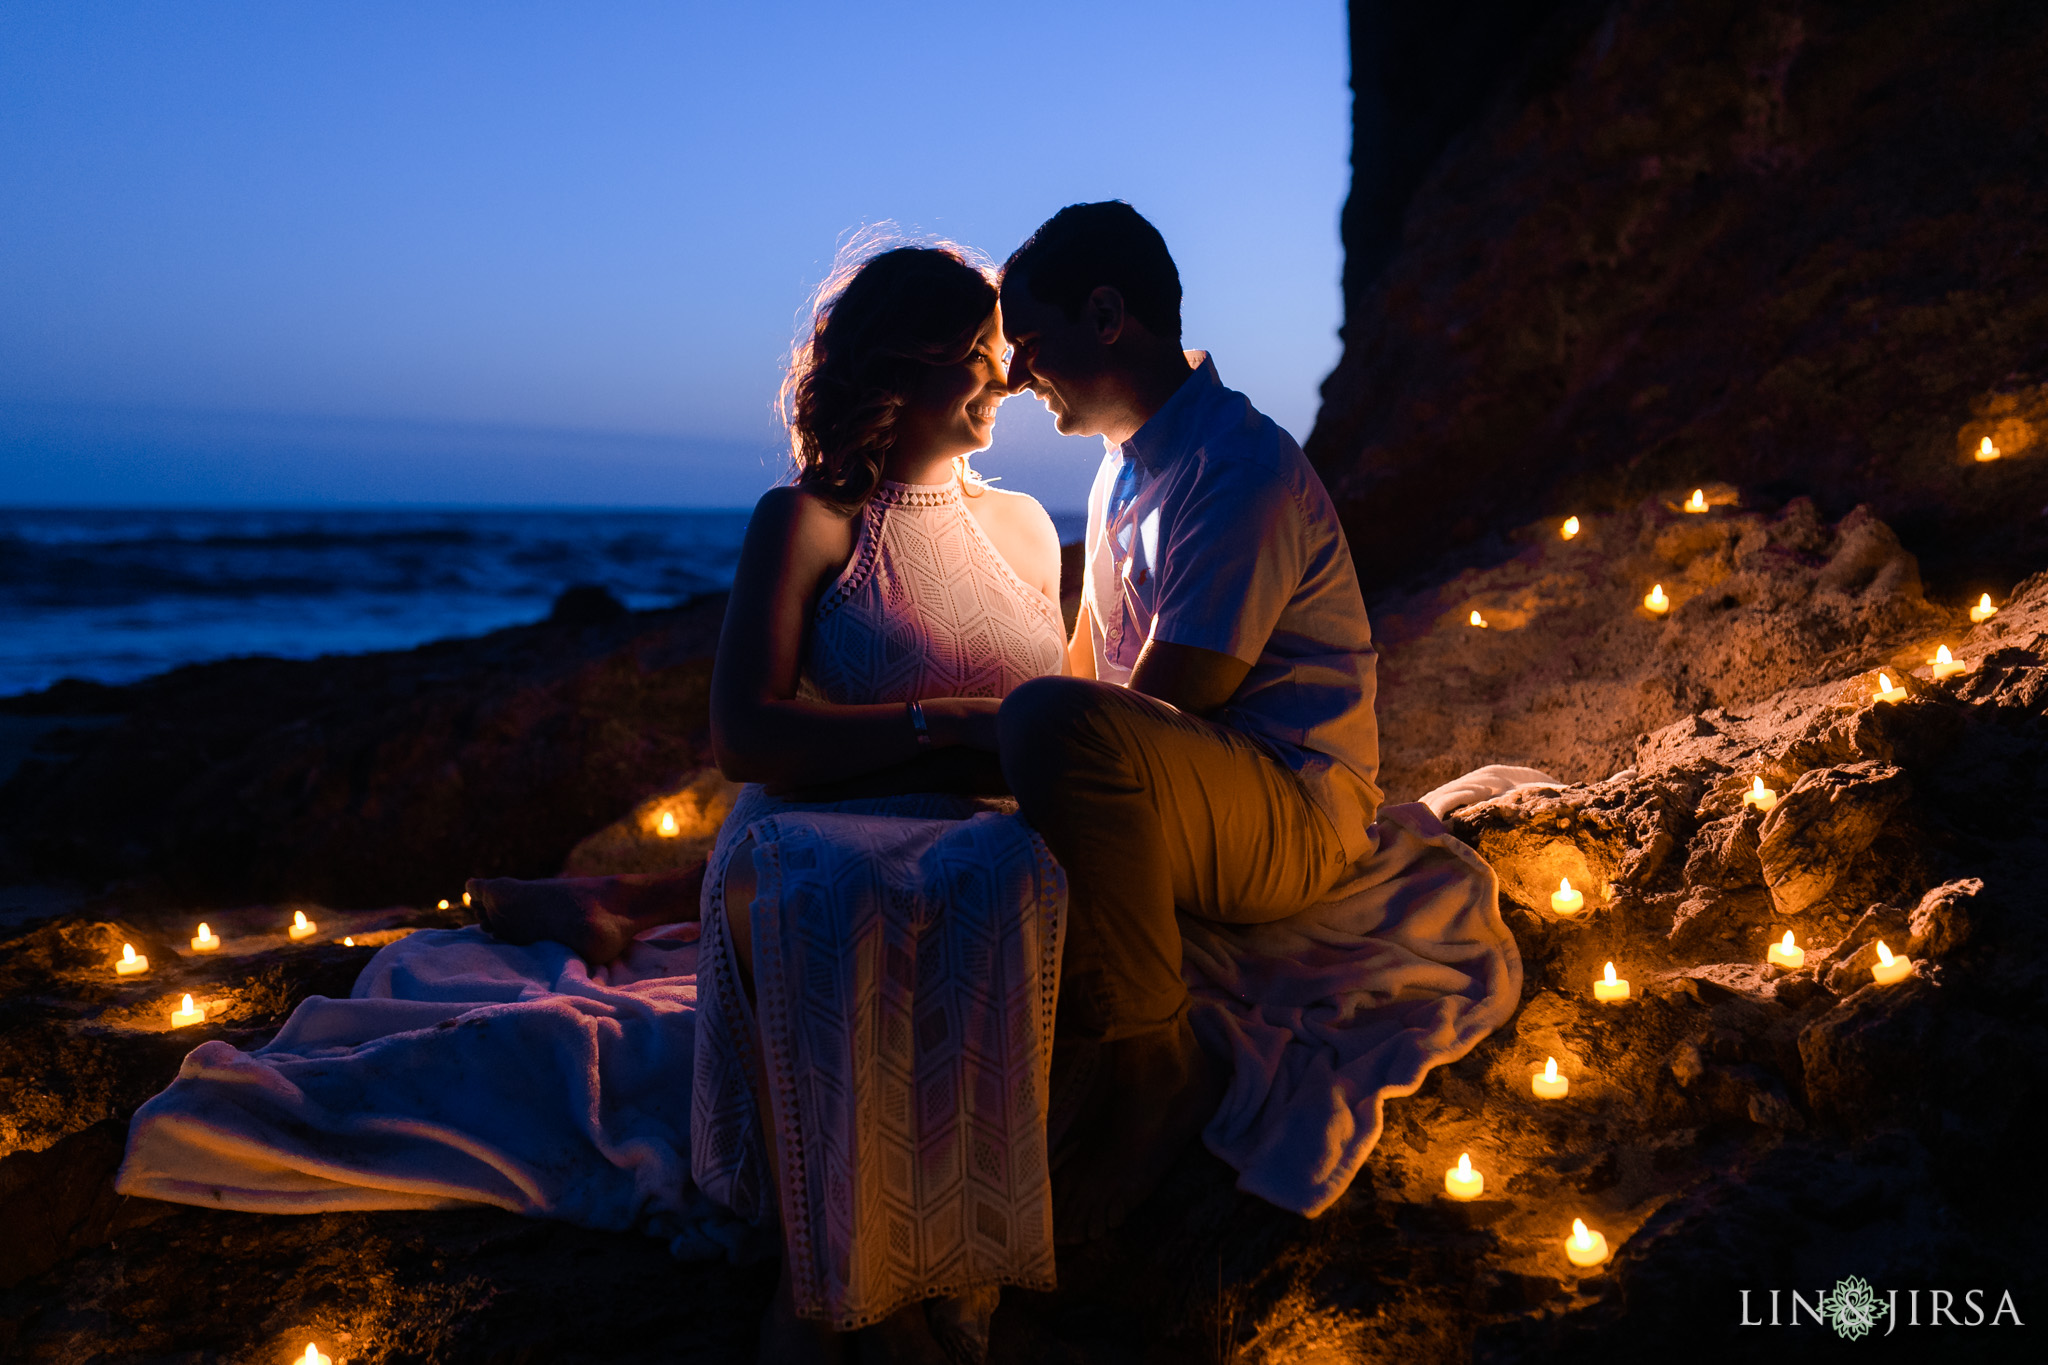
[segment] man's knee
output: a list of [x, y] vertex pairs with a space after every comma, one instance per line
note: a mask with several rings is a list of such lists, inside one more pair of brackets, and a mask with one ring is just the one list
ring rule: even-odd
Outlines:
[[1113, 686], [1089, 679], [1049, 676], [1024, 682], [1004, 699], [998, 715], [998, 733], [1004, 774], [1020, 799], [1027, 799], [1026, 790], [1058, 779], [1103, 744], [1106, 694]]

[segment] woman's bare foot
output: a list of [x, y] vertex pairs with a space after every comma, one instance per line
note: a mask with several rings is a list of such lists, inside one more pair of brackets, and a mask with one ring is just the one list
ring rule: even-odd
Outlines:
[[702, 863], [678, 872], [603, 877], [526, 880], [507, 878], [472, 879], [465, 885], [481, 926], [495, 937], [516, 945], [547, 939], [566, 945], [591, 965], [607, 964], [623, 956], [637, 935], [660, 924], [697, 919], [705, 867]]
[[1138, 1037], [1091, 1045], [1098, 1051], [1088, 1092], [1054, 1156], [1053, 1191], [1055, 1240], [1065, 1244], [1097, 1238], [1114, 1228], [1155, 1189], [1178, 1154], [1205, 1126], [1221, 1102], [1226, 1080], [1217, 1064], [1203, 1052], [1184, 1013], [1170, 1026]]
[[763, 1318], [759, 1337], [757, 1359], [764, 1365], [836, 1365], [846, 1360], [846, 1337], [821, 1323], [799, 1317], [794, 1310], [792, 1288], [785, 1257], [782, 1272], [769, 1307]]

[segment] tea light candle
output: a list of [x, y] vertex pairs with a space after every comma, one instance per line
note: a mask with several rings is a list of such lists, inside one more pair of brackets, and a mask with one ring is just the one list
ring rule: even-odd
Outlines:
[[1752, 788], [1743, 796], [1744, 805], [1753, 806], [1761, 812], [1767, 813], [1775, 807], [1779, 800], [1778, 793], [1766, 786], [1761, 777], [1757, 776], [1753, 780]]
[[1480, 611], [1475, 609], [1470, 612], [1469, 623], [1473, 628], [1488, 628], [1488, 624], [1484, 619]]
[[1580, 520], [1575, 515], [1566, 519], [1561, 528], [1561, 535], [1563, 539], [1570, 540], [1578, 534], [1581, 528]]
[[1604, 1234], [1588, 1229], [1583, 1220], [1574, 1218], [1572, 1235], [1567, 1240], [1567, 1255], [1572, 1264], [1583, 1267], [1591, 1267], [1604, 1261], [1609, 1254]]
[[131, 944], [123, 942], [122, 959], [114, 965], [118, 976], [129, 976], [148, 971], [149, 962], [147, 957], [136, 954]]
[[1805, 950], [1795, 945], [1793, 932], [1788, 929], [1781, 942], [1770, 945], [1767, 954], [1768, 963], [1792, 970], [1796, 970], [1803, 966]]
[[451, 907], [450, 902], [445, 898], [438, 900], [436, 908], [442, 911], [448, 911]]
[[1535, 1097], [1547, 1099], [1560, 1099], [1565, 1097], [1569, 1089], [1569, 1080], [1558, 1073], [1555, 1057], [1548, 1057], [1543, 1072], [1532, 1077], [1532, 1089]]
[[1630, 983], [1625, 979], [1618, 979], [1614, 965], [1611, 961], [1606, 964], [1604, 978], [1594, 983], [1594, 992], [1597, 1000], [1610, 1003], [1628, 999], [1630, 992]]
[[294, 911], [294, 923], [288, 929], [289, 937], [295, 941], [306, 939], [317, 932], [317, 922], [309, 920], [304, 911]]
[[1954, 659], [1950, 650], [1945, 644], [1938, 646], [1936, 656], [1930, 661], [1932, 677], [1937, 680], [1967, 671], [1967, 665]]
[[2000, 458], [2001, 452], [1989, 436], [1982, 438], [1974, 458], [1979, 462], [1991, 462]]
[[198, 926], [197, 934], [190, 941], [191, 949], [196, 952], [204, 953], [217, 951], [221, 947], [222, 941], [220, 937], [212, 933], [208, 924], [202, 921]]
[[171, 1019], [173, 1028], [196, 1024], [205, 1021], [205, 1010], [195, 1006], [193, 998], [189, 993], [182, 997], [182, 1006], [172, 1014]]
[[293, 1365], [331, 1365], [330, 1357], [319, 1352], [315, 1343], [309, 1343], [303, 1356], [294, 1358]]
[[1895, 956], [1881, 939], [1877, 945], [1878, 960], [1872, 967], [1872, 975], [1877, 983], [1887, 985], [1895, 983], [1911, 973], [1912, 959], [1902, 956]]
[[1696, 488], [1692, 493], [1690, 498], [1684, 503], [1684, 510], [1689, 513], [1705, 513], [1709, 509], [1703, 494], [1703, 489]]
[[1670, 601], [1664, 592], [1660, 583], [1653, 585], [1651, 592], [1644, 597], [1643, 602], [1644, 607], [1654, 614], [1662, 615], [1669, 609]]
[[1904, 688], [1894, 686], [1886, 673], [1880, 672], [1878, 676], [1878, 686], [1872, 695], [1874, 702], [1895, 703], [1905, 700], [1907, 693]]
[[352, 936], [348, 937], [345, 937], [343, 942], [345, 946], [354, 946]]
[[1995, 615], [1998, 609], [1992, 604], [1989, 593], [1982, 594], [1978, 603], [1969, 609], [1970, 620], [1975, 624], [1980, 624]]
[[1485, 1187], [1483, 1174], [1473, 1169], [1470, 1162], [1469, 1154], [1461, 1153], [1456, 1166], [1448, 1170], [1445, 1177], [1445, 1189], [1452, 1198], [1462, 1201], [1468, 1201], [1479, 1197]]
[[1572, 914], [1581, 910], [1584, 905], [1583, 893], [1571, 887], [1568, 878], [1561, 878], [1559, 889], [1551, 895], [1550, 900], [1552, 911], [1561, 914]]
[[[680, 831], [673, 812], [665, 810], [661, 813], [658, 823], [658, 832], [661, 837], [668, 838], [676, 837]], [[1484, 624], [1477, 620], [1478, 614], [1475, 610], [1474, 614], [1474, 624]]]

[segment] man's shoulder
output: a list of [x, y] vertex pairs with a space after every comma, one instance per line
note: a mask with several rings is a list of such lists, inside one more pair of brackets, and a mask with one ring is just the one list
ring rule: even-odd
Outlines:
[[1227, 391], [1228, 401], [1218, 403], [1197, 447], [1193, 483], [1213, 482], [1251, 491], [1262, 487], [1285, 492], [1298, 501], [1313, 498], [1310, 490], [1320, 490], [1320, 481], [1292, 435], [1235, 391]]

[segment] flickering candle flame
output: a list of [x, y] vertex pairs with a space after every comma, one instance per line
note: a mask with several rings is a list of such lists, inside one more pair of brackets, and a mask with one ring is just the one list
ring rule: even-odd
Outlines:
[[1653, 585], [1651, 592], [1644, 597], [1643, 602], [1644, 607], [1654, 614], [1661, 615], [1669, 609], [1670, 601], [1664, 592], [1660, 583]]
[[472, 906], [472, 898], [470, 893], [465, 891], [462, 896], [462, 903], [466, 908]]
[[1771, 945], [1767, 953], [1767, 962], [1791, 970], [1796, 970], [1803, 966], [1805, 950], [1795, 945], [1793, 931], [1787, 930], [1781, 942]]
[[303, 1356], [294, 1358], [293, 1365], [331, 1365], [330, 1357], [319, 1352], [315, 1343], [309, 1343]]
[[1614, 965], [1610, 960], [1605, 967], [1604, 979], [1596, 980], [1594, 984], [1594, 991], [1597, 1001], [1612, 1003], [1627, 999], [1630, 992], [1630, 983], [1625, 979], [1618, 979]]
[[1561, 878], [1559, 888], [1550, 898], [1552, 911], [1561, 914], [1574, 914], [1584, 907], [1584, 894], [1573, 888], [1567, 878]]
[[354, 946], [352, 936], [344, 937], [344, 946]]
[[[673, 812], [664, 810], [659, 817], [658, 826], [658, 831], [661, 837], [676, 837], [679, 832], [679, 828]], [[1478, 621], [1478, 613], [1475, 611], [1473, 615], [1475, 624], [1484, 624]]]
[[1967, 671], [1967, 665], [1954, 659], [1949, 647], [1944, 644], [1938, 646], [1936, 654], [1930, 662], [1932, 677], [1937, 680]]
[[1484, 1176], [1472, 1168], [1469, 1153], [1461, 1153], [1457, 1165], [1446, 1172], [1445, 1183], [1446, 1191], [1452, 1198], [1463, 1201], [1477, 1198], [1484, 1190]]
[[182, 997], [181, 1007], [172, 1014], [171, 1019], [173, 1028], [191, 1025], [203, 1022], [205, 1015], [203, 1008], [196, 1007], [193, 998], [189, 993]]
[[2000, 458], [2001, 452], [1988, 435], [1981, 439], [1980, 444], [1976, 452], [1975, 457], [1978, 462], [1991, 462]]
[[1760, 775], [1753, 779], [1753, 784], [1750, 790], [1744, 794], [1743, 800], [1745, 805], [1753, 806], [1760, 811], [1767, 813], [1774, 808], [1778, 801], [1778, 794], [1772, 789], [1766, 786]]
[[1872, 974], [1877, 984], [1892, 985], [1912, 972], [1912, 960], [1907, 957], [1894, 955], [1881, 939], [1877, 944], [1878, 961], [1872, 966]]
[[1547, 1099], [1561, 1099], [1567, 1094], [1569, 1087], [1569, 1080], [1558, 1073], [1555, 1057], [1547, 1057], [1544, 1071], [1532, 1078], [1532, 1090], [1536, 1097]]
[[1475, 609], [1470, 612], [1469, 623], [1472, 627], [1486, 629], [1488, 625], [1479, 610]]
[[1904, 700], [1908, 694], [1904, 688], [1894, 686], [1886, 673], [1880, 672], [1878, 676], [1878, 687], [1872, 695], [1875, 702], [1895, 703]]
[[207, 922], [202, 922], [198, 925], [196, 935], [189, 940], [193, 951], [203, 953], [217, 951], [221, 946], [222, 941], [219, 936], [213, 934]]
[[317, 922], [309, 920], [304, 911], [294, 911], [294, 921], [288, 930], [289, 937], [295, 941], [303, 940], [312, 936], [318, 929]]
[[1705, 513], [1708, 509], [1708, 505], [1704, 497], [1703, 489], [1696, 488], [1684, 505], [1684, 510], [1689, 513]]
[[448, 911], [451, 907], [450, 901], [444, 898], [438, 901], [436, 908], [442, 911]]
[[1572, 1264], [1583, 1267], [1589, 1267], [1603, 1262], [1608, 1256], [1608, 1248], [1603, 1234], [1588, 1229], [1583, 1220], [1574, 1218], [1572, 1236], [1567, 1239], [1567, 1255]]
[[1570, 540], [1578, 534], [1581, 528], [1580, 518], [1571, 515], [1562, 525], [1561, 534], [1563, 539]]
[[117, 976], [135, 975], [147, 971], [149, 964], [148, 958], [137, 954], [132, 945], [124, 942], [121, 960], [116, 963]]
[[1980, 624], [1989, 619], [1996, 614], [1998, 608], [1993, 605], [1989, 593], [1982, 594], [1978, 603], [1969, 609], [1970, 620], [1975, 624]]

